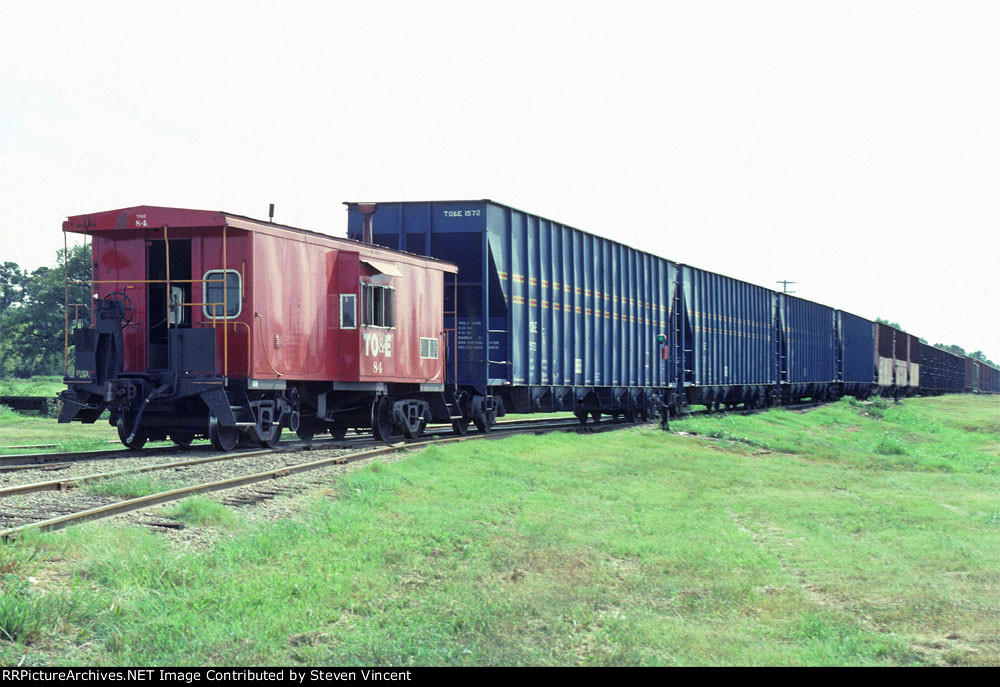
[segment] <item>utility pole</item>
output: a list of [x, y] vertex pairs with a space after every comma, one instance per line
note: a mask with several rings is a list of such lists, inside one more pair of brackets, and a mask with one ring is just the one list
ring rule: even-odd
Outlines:
[[786, 287], [790, 284], [794, 284], [797, 282], [785, 280], [780, 280], [775, 283], [783, 284], [783, 293], [790, 294], [796, 292], [790, 291]]

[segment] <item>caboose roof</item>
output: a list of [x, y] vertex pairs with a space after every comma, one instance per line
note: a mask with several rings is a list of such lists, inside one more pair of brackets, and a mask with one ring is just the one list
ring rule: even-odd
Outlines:
[[63, 231], [75, 233], [92, 234], [108, 231], [137, 230], [163, 228], [173, 229], [188, 228], [208, 229], [228, 227], [245, 231], [281, 235], [291, 234], [314, 238], [333, 247], [350, 250], [363, 249], [405, 257], [416, 262], [431, 262], [448, 272], [457, 272], [457, 267], [447, 261], [388, 248], [351, 239], [252, 218], [228, 212], [141, 205], [132, 207], [73, 216], [68, 217], [63, 224]]

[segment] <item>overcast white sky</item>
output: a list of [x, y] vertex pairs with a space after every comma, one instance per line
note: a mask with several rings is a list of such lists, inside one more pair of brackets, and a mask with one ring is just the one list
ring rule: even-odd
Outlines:
[[872, 318], [884, 316], [932, 342], [956, 343], [1000, 361], [1000, 209], [1000, 3], [992, 2], [513, 2], [163, 2], [0, 2], [0, 258], [31, 268], [52, 262], [62, 242], [60, 224], [67, 215], [145, 204], [223, 210], [266, 218], [268, 202], [276, 203], [276, 221], [343, 236], [346, 228], [343, 200], [491, 198], [657, 254], [774, 288], [776, 279], [794, 279], [796, 294]]

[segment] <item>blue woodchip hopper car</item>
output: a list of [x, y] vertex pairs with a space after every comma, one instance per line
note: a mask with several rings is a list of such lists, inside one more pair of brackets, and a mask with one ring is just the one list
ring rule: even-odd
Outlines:
[[975, 382], [965, 380], [963, 358], [919, 343], [916, 337], [843, 311], [639, 251], [617, 242], [488, 200], [348, 204], [348, 236], [361, 240], [367, 217], [375, 244], [456, 263], [459, 268], [455, 289], [446, 287], [445, 324], [448, 335], [448, 381], [458, 389], [464, 403], [474, 403], [472, 414], [489, 422], [506, 412], [573, 411], [582, 420], [608, 415], [643, 419], [666, 405], [675, 414], [692, 404], [762, 407], [808, 399], [819, 401], [847, 395], [939, 393], [977, 384], [977, 390], [990, 391], [999, 376], [972, 365]]

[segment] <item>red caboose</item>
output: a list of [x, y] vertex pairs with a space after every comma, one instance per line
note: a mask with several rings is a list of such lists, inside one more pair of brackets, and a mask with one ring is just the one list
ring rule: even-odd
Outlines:
[[83, 233], [92, 238], [94, 308], [91, 326], [74, 330], [75, 374], [67, 374], [60, 421], [94, 422], [107, 407], [125, 445], [139, 448], [149, 439], [169, 438], [182, 446], [205, 434], [218, 449], [231, 450], [240, 438], [275, 445], [285, 425], [306, 438], [323, 429], [342, 437], [349, 427], [371, 428], [379, 439], [398, 432], [415, 437], [430, 419], [449, 420], [452, 414], [445, 399], [444, 275], [458, 272], [451, 263], [222, 212], [142, 206], [72, 217], [63, 224], [64, 232]]

